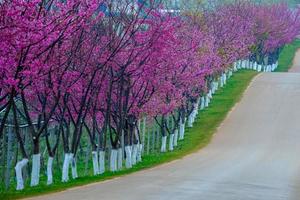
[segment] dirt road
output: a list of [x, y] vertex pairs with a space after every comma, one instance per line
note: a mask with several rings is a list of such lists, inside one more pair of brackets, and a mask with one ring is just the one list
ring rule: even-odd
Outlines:
[[202, 150], [177, 161], [165, 165], [124, 177], [102, 183], [98, 183], [83, 187], [72, 189], [56, 194], [38, 197], [33, 199], [53, 200], [92, 200], [96, 199], [103, 200], [192, 200], [300, 200], [300, 73], [263, 73], [256, 77], [247, 90], [241, 102], [237, 104], [218, 130], [211, 144]]
[[300, 73], [300, 49], [297, 50], [299, 51], [297, 51], [293, 61], [293, 65], [292, 67], [289, 71], [289, 72], [293, 72]]

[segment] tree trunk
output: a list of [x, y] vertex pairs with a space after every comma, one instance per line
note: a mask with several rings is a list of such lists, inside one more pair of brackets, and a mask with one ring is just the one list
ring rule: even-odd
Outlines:
[[110, 171], [112, 172], [116, 172], [117, 170], [117, 159], [118, 151], [117, 149], [113, 149], [112, 147], [110, 157]]
[[121, 148], [118, 149], [117, 158], [117, 168], [118, 170], [122, 170], [123, 166], [123, 149]]
[[189, 128], [193, 127], [193, 113], [195, 111], [192, 111], [192, 112], [188, 117], [188, 126]]
[[72, 173], [72, 178], [74, 179], [78, 178], [77, 167], [76, 158], [75, 158], [73, 153], [71, 153], [70, 156], [71, 165]]
[[132, 146], [125, 146], [125, 151], [126, 155], [125, 166], [127, 168], [132, 168], [132, 159], [131, 157], [132, 153], [131, 149], [132, 151]]
[[32, 157], [32, 166], [31, 177], [31, 181], [30, 185], [31, 187], [36, 186], [39, 184], [40, 170], [41, 159], [41, 155], [39, 152], [38, 154], [34, 154]]
[[201, 100], [200, 110], [204, 110], [205, 106], [205, 96], [204, 98], [202, 95]]
[[170, 134], [169, 141], [169, 151], [173, 151], [174, 149], [174, 134]]
[[53, 175], [52, 171], [53, 167], [53, 159], [54, 159], [53, 157], [49, 157], [47, 163], [47, 185], [51, 185], [53, 182]]
[[178, 145], [178, 131], [179, 133], [178, 129], [175, 129], [174, 134], [174, 147], [177, 147]]
[[102, 174], [105, 172], [105, 151], [99, 151], [99, 173]]
[[[147, 133], [147, 148], [146, 150], [147, 156], [150, 152], [150, 131], [148, 128]], [[145, 147], [144, 146], [144, 148], [145, 148]]]
[[138, 144], [134, 144], [132, 150], [132, 156], [131, 154], [132, 161], [132, 165], [135, 165], [137, 161], [137, 154], [138, 148]]
[[180, 127], [179, 140], [183, 140], [184, 139], [185, 129], [185, 121], [182, 116], [180, 119], [180, 126], [179, 124]]
[[137, 158], [137, 162], [141, 162], [142, 160], [143, 145], [144, 144], [138, 144]]
[[17, 185], [16, 190], [23, 190], [24, 188], [24, 183], [23, 176], [22, 172], [24, 167], [27, 165], [28, 161], [28, 159], [24, 158], [21, 161], [17, 162], [17, 163], [15, 167], [16, 177]]
[[167, 136], [163, 136], [162, 138], [161, 151], [162, 152], [166, 152], [166, 146], [167, 140]]
[[205, 107], [207, 108], [209, 106], [210, 100], [208, 96], [206, 94], [205, 101]]
[[145, 142], [146, 130], [146, 123], [147, 121], [145, 116], [143, 119], [143, 124], [142, 135], [142, 139], [141, 143], [142, 147], [142, 153], [144, 153]]
[[92, 151], [92, 155], [93, 169], [93, 173], [94, 175], [98, 175], [100, 173], [99, 171], [98, 152], [96, 151]]
[[71, 159], [71, 154], [67, 153], [65, 153], [64, 158], [64, 160], [62, 172], [62, 182], [68, 182], [69, 180], [69, 167]]
[[[12, 128], [10, 127], [8, 128], [7, 137], [7, 142], [6, 163], [5, 181], [5, 185], [6, 189], [8, 189], [10, 184], [11, 172], [11, 168], [13, 156], [13, 142], [14, 136], [13, 138]], [[3, 146], [5, 149], [5, 146], [6, 140], [3, 140]], [[3, 161], [4, 159], [4, 154], [3, 156]]]

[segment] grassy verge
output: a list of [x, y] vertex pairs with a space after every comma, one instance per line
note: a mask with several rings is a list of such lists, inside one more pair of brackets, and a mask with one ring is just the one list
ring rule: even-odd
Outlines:
[[276, 72], [286, 72], [291, 68], [293, 63], [293, 59], [297, 50], [300, 48], [300, 40], [298, 39], [295, 40], [295, 41], [290, 44], [285, 45], [284, 49], [282, 51], [279, 58], [279, 64], [277, 70], [276, 68]]
[[178, 146], [174, 152], [169, 152], [161, 154], [160, 153], [148, 155], [143, 157], [143, 161], [135, 166], [131, 169], [114, 173], [108, 172], [100, 176], [89, 176], [81, 177], [75, 180], [72, 180], [68, 183], [60, 183], [57, 177], [56, 182], [53, 186], [46, 186], [45, 181], [41, 180], [41, 185], [33, 188], [28, 187], [22, 191], [16, 191], [13, 189], [7, 192], [0, 194], [0, 199], [6, 199], [4, 200], [21, 198], [55, 192], [64, 190], [71, 187], [84, 185], [90, 183], [97, 182], [132, 173], [144, 169], [156, 166], [163, 163], [169, 162], [173, 160], [181, 158], [186, 155], [196, 151], [202, 148], [208, 144], [216, 130], [231, 109], [241, 98], [246, 88], [252, 79], [257, 73], [252, 71], [241, 70], [233, 75], [224, 88], [218, 90], [214, 97], [214, 98], [208, 109], [201, 111], [199, 117], [195, 123], [193, 128], [187, 129], [186, 136], [184, 141], [180, 141]]

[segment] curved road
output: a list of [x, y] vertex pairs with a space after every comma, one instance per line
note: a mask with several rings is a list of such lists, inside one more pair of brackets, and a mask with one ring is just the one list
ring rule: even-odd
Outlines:
[[96, 199], [103, 200], [223, 200], [300, 200], [300, 73], [262, 73], [256, 77], [247, 90], [241, 102], [237, 104], [219, 128], [212, 141], [207, 147], [198, 152], [176, 161], [151, 169], [109, 181], [72, 189], [51, 195], [43, 196], [33, 199], [53, 200], [92, 200]]

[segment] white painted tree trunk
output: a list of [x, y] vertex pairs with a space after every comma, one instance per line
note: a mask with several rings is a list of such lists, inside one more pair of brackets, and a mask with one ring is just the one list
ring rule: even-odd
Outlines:
[[225, 86], [224, 85], [223, 76], [221, 74], [220, 79], [220, 86], [221, 88]]
[[207, 108], [209, 106], [210, 100], [208, 96], [206, 96], [205, 99], [205, 107]]
[[197, 103], [195, 103], [195, 118], [197, 116], [199, 112], [200, 98], [200, 97], [197, 99]]
[[253, 70], [257, 71], [257, 62], [255, 62], [253, 68]]
[[200, 110], [203, 110], [205, 107], [205, 97], [201, 97]]
[[212, 91], [210, 89], [207, 95], [211, 100], [212, 98]]
[[161, 151], [162, 152], [166, 152], [167, 136], [163, 136], [162, 138]]
[[99, 174], [103, 174], [105, 171], [105, 151], [99, 151]]
[[142, 132], [143, 134], [141, 143], [142, 145], [142, 153], [146, 152], [145, 151], [144, 147], [145, 149], [145, 140], [146, 132], [147, 118], [145, 117], [143, 117], [143, 127]]
[[233, 74], [232, 70], [230, 70], [228, 74], [228, 78], [231, 78]]
[[272, 64], [272, 73], [275, 69], [276, 65], [274, 64]]
[[141, 162], [142, 160], [143, 145], [144, 144], [138, 144], [137, 158], [137, 162]]
[[69, 171], [70, 159], [70, 155], [69, 153], [65, 153], [64, 155], [64, 159], [62, 173], [62, 182], [68, 182], [69, 180]]
[[174, 149], [174, 134], [170, 134], [169, 139], [169, 151], [173, 151]]
[[215, 93], [219, 88], [219, 84], [217, 80], [215, 83]]
[[25, 158], [20, 161], [18, 162], [17, 163], [15, 167], [16, 177], [17, 185], [16, 190], [23, 190], [24, 188], [24, 183], [22, 171], [23, 167], [25, 167], [27, 165], [28, 161], [29, 160]]
[[236, 71], [237, 71], [237, 62], [238, 61], [234, 62], [233, 66], [233, 70]]
[[138, 145], [136, 144], [134, 144], [132, 150], [132, 157], [131, 155], [132, 161], [132, 165], [135, 165], [137, 161], [137, 157]]
[[78, 178], [77, 167], [76, 158], [75, 158], [73, 153], [70, 154], [70, 158], [72, 173], [72, 178], [74, 179]]
[[258, 64], [257, 69], [258, 72], [261, 72], [262, 68], [262, 65]]
[[53, 167], [53, 159], [54, 159], [53, 157], [49, 157], [47, 163], [47, 185], [51, 185], [53, 182], [53, 175], [52, 171]]
[[39, 184], [40, 170], [40, 159], [41, 155], [39, 154], [34, 154], [32, 157], [32, 164], [31, 177], [31, 181], [30, 185], [31, 187], [36, 186]]
[[94, 175], [98, 175], [99, 173], [99, 164], [98, 160], [99, 160], [98, 156], [98, 152], [96, 151], [92, 151], [92, 157], [93, 167], [93, 171]]
[[132, 157], [131, 159], [132, 151], [132, 147], [130, 146], [125, 146], [125, 151], [126, 155], [125, 166], [127, 168], [132, 168]]
[[189, 128], [193, 127], [193, 113], [191, 113], [188, 117], [188, 127], [191, 127]]
[[177, 147], [178, 145], [178, 131], [179, 133], [178, 129], [175, 129], [174, 134], [174, 147]]
[[240, 60], [239, 67], [239, 69], [242, 69], [243, 67], [243, 60]]
[[224, 80], [223, 85], [225, 85], [227, 84], [227, 78], [226, 73], [223, 73], [223, 82]]
[[238, 60], [237, 63], [237, 71], [240, 69], [241, 65], [241, 60]]
[[185, 129], [185, 121], [184, 123], [182, 119], [180, 119], [180, 123], [179, 127], [180, 125], [179, 136], [179, 140], [183, 140], [184, 139]]
[[117, 158], [117, 168], [118, 170], [122, 170], [123, 166], [123, 153], [122, 148], [120, 148], [118, 149]]
[[110, 159], [110, 171], [112, 172], [116, 172], [117, 170], [117, 158], [118, 150], [114, 149], [111, 150]]
[[216, 85], [214, 81], [212, 84], [212, 94], [215, 94], [216, 90]]
[[245, 69], [246, 67], [246, 60], [243, 60], [243, 64], [242, 68]]

